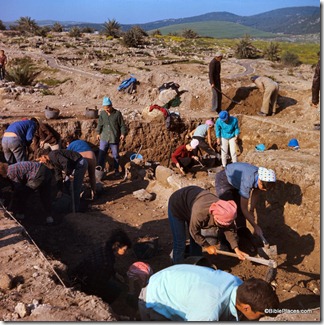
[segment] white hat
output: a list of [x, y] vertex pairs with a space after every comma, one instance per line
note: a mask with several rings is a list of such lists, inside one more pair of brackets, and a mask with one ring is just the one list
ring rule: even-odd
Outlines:
[[276, 177], [275, 172], [271, 169], [267, 169], [263, 167], [259, 167], [258, 170], [258, 174], [259, 178], [261, 181], [270, 182], [276, 182]]
[[219, 51], [215, 53], [217, 54], [214, 56], [219, 57], [223, 57], [223, 53]]
[[190, 143], [190, 146], [194, 149], [198, 146], [199, 142], [197, 139], [193, 139]]

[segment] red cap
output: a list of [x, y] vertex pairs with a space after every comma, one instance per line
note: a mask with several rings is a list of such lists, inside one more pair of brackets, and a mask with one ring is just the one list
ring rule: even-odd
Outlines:
[[209, 214], [210, 212], [213, 216], [215, 221], [216, 222], [220, 225], [225, 227], [231, 225], [235, 219], [237, 215], [237, 207], [236, 203], [232, 200], [227, 201], [221, 200], [218, 201], [213, 203], [212, 204], [209, 209]]

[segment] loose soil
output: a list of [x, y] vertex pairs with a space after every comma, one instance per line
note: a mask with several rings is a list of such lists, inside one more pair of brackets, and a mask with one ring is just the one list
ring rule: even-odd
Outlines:
[[[208, 83], [208, 64], [216, 50], [192, 51], [199, 54], [188, 54], [186, 58], [200, 60], [205, 64], [180, 62], [183, 56], [171, 54], [170, 49], [149, 45], [142, 49], [131, 49], [127, 52], [117, 41], [105, 41], [98, 36], [87, 36], [87, 46], [82, 55], [78, 49], [85, 48], [82, 41], [68, 39], [75, 47], [67, 49], [60, 45], [58, 36], [51, 40], [43, 40], [42, 48], [36, 47], [36, 38], [25, 39], [26, 46], [18, 45], [6, 38], [0, 45], [11, 58], [27, 55], [35, 59], [42, 68], [41, 79], [54, 78], [68, 81], [51, 89], [54, 95], [45, 96], [38, 92], [7, 92], [0, 88], [0, 110], [3, 131], [7, 124], [22, 118], [36, 116], [44, 120], [45, 105], [60, 109], [60, 119], [46, 121], [62, 134], [77, 133], [96, 146], [95, 134], [96, 120], [86, 119], [84, 113], [86, 107], [100, 107], [103, 96], [110, 96], [116, 108], [121, 110], [129, 127], [129, 133], [121, 148], [121, 172], [129, 167], [129, 156], [141, 149], [145, 164], [132, 168], [130, 178], [116, 179], [110, 171], [100, 185], [100, 194], [93, 202], [87, 201], [85, 213], [58, 213], [54, 216], [55, 224], [49, 227], [43, 224], [43, 214], [36, 201], [29, 201], [25, 219], [18, 223], [2, 210], [0, 214], [0, 243], [1, 247], [0, 274], [0, 319], [7, 321], [17, 320], [32, 321], [128, 320], [137, 318], [136, 311], [127, 301], [123, 295], [109, 306], [99, 297], [85, 295], [72, 286], [66, 270], [75, 266], [93, 249], [106, 240], [113, 229], [120, 228], [125, 230], [134, 243], [141, 237], [158, 237], [158, 253], [147, 261], [156, 272], [172, 264], [169, 255], [172, 249], [172, 239], [167, 218], [167, 201], [179, 183], [183, 186], [195, 184], [214, 192], [213, 178], [208, 176], [208, 168], [199, 168], [182, 179], [175, 171], [173, 184], [169, 184], [166, 178], [158, 178], [155, 173], [157, 165], [168, 166], [170, 153], [177, 145], [186, 141], [186, 134], [203, 120], [216, 116], [210, 111], [211, 93]], [[276, 278], [272, 283], [276, 288], [282, 308], [312, 311], [308, 314], [286, 316], [285, 320], [319, 320], [320, 292], [320, 157], [320, 132], [314, 129], [314, 124], [319, 122], [319, 110], [309, 106], [313, 67], [303, 65], [292, 70], [264, 60], [239, 60], [225, 57], [222, 63], [222, 91], [239, 105], [223, 96], [223, 108], [239, 118], [243, 151], [238, 160], [275, 169], [278, 180], [275, 192], [263, 197], [257, 211], [258, 219], [270, 244], [278, 246], [278, 266]], [[143, 111], [159, 100], [158, 87], [169, 80], [179, 83], [182, 93], [180, 106], [171, 109], [179, 113], [186, 128], [180, 132], [166, 130], [163, 119], [147, 120]], [[255, 115], [261, 106], [262, 96], [249, 80], [251, 74], [271, 76], [280, 84], [278, 107], [276, 116], [263, 118]], [[268, 270], [265, 266], [221, 256], [207, 257], [216, 267], [245, 279], [252, 277], [264, 278]], [[117, 91], [117, 87], [130, 73], [134, 73], [140, 82], [136, 93], [130, 94]], [[129, 266], [138, 259], [133, 250], [117, 260], [116, 268], [127, 282], [126, 272]], [[154, 195], [152, 201], [140, 201], [132, 193], [142, 188]], [[290, 138], [298, 138], [301, 150], [290, 151], [286, 146]], [[103, 67], [109, 63], [109, 69], [125, 74], [104, 75], [93, 68]], [[160, 52], [175, 59], [172, 64], [164, 64], [158, 57]], [[255, 152], [254, 146], [263, 142], [268, 149], [263, 153]], [[113, 53], [108, 62], [99, 57], [99, 53]], [[25, 313], [19, 303], [34, 311]], [[51, 46], [51, 54], [44, 50]]]

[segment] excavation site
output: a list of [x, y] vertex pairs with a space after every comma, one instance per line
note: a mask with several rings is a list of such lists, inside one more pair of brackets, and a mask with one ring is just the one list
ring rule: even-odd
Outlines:
[[[115, 175], [112, 153], [109, 149], [104, 170], [96, 169], [96, 195], [92, 200], [88, 172], [83, 181], [79, 212], [72, 211], [73, 199], [66, 191], [57, 199], [53, 183], [52, 224], [45, 224], [46, 212], [40, 202], [40, 193], [34, 190], [15, 202], [21, 208], [24, 218], [20, 219], [11, 210], [9, 204], [12, 189], [7, 178], [1, 178], [0, 247], [0, 320], [8, 321], [140, 321], [137, 304], [139, 286], [130, 292], [129, 267], [137, 261], [148, 263], [154, 274], [172, 265], [170, 254], [174, 245], [168, 218], [168, 201], [172, 193], [187, 186], [198, 186], [215, 194], [215, 175], [222, 170], [221, 162], [200, 150], [199, 155], [200, 160], [183, 176], [172, 163], [171, 157], [176, 148], [191, 141], [190, 132], [207, 120], [217, 121], [218, 116], [210, 109], [212, 97], [208, 77], [208, 64], [218, 49], [224, 53], [221, 75], [223, 96], [222, 109], [238, 119], [240, 131], [238, 145], [238, 161], [274, 170], [276, 175], [275, 187], [270, 191], [262, 192], [257, 203], [255, 216], [270, 247], [275, 249], [273, 256], [261, 256], [263, 244], [258, 236], [253, 235], [258, 246], [254, 251], [242, 240], [239, 244], [253, 257], [276, 261], [274, 266], [266, 265], [218, 254], [187, 258], [187, 263], [195, 264], [204, 263], [237, 276], [243, 280], [255, 277], [268, 281], [277, 293], [282, 311], [273, 317], [265, 316], [259, 321], [320, 321], [320, 249], [320, 111], [310, 105], [311, 89], [314, 67], [306, 64], [290, 69], [263, 59], [237, 59], [231, 56], [228, 48], [193, 48], [190, 53], [175, 52], [156, 43], [137, 48], [124, 49], [116, 40], [106, 40], [94, 35], [81, 39], [68, 40], [74, 44], [69, 48], [62, 47], [61, 37], [45, 38], [30, 37], [17, 44], [12, 37], [5, 35], [0, 47], [11, 59], [28, 57], [42, 70], [35, 85], [22, 87], [5, 80], [0, 81], [0, 95], [1, 139], [9, 125], [17, 121], [35, 118], [53, 128], [63, 140], [69, 135], [87, 141], [98, 158], [99, 144], [96, 130], [104, 96], [109, 97], [115, 109], [121, 112], [127, 127], [127, 135], [120, 145], [119, 178]], [[87, 260], [87, 256], [104, 244], [116, 229], [122, 229], [132, 242], [125, 255], [116, 257], [114, 267], [118, 275], [112, 284], [102, 283], [98, 280], [89, 285], [81, 281], [81, 269], [77, 267]], [[263, 117], [257, 114], [262, 104], [262, 94], [249, 78], [253, 75], [272, 76], [279, 85], [276, 115]], [[118, 90], [118, 86], [132, 75], [139, 81], [132, 91]], [[169, 82], [177, 83], [178, 90], [159, 88]], [[218, 153], [214, 128], [211, 135], [212, 145]], [[37, 153], [29, 149], [29, 160], [36, 160]], [[106, 75], [100, 72], [104, 66], [115, 72]], [[298, 139], [298, 148], [289, 146], [291, 139]], [[45, 80], [63, 81], [51, 86], [46, 85]], [[98, 266], [105, 262], [102, 256], [96, 255]], [[168, 106], [168, 116], [159, 108]], [[1, 146], [1, 162], [6, 162]]]

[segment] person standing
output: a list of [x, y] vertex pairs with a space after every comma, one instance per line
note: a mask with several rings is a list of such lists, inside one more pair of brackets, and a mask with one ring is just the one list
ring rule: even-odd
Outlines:
[[210, 61], [209, 66], [209, 81], [211, 86], [212, 92], [212, 106], [211, 111], [219, 113], [221, 111], [222, 99], [221, 81], [220, 77], [221, 69], [221, 62], [223, 58], [223, 53], [219, 51], [218, 51], [213, 59]]
[[[23, 199], [24, 201], [28, 200], [29, 193], [23, 190], [25, 187], [29, 188], [34, 191], [38, 190], [43, 208], [46, 215], [46, 223], [50, 224], [54, 221], [51, 215], [51, 186], [52, 174], [51, 170], [44, 165], [39, 162], [31, 161], [25, 161], [19, 162], [9, 165], [6, 163], [0, 163], [0, 175], [5, 178], [9, 178], [13, 182], [14, 186], [13, 199], [18, 197]], [[13, 207], [21, 210], [23, 208], [19, 203], [19, 207]], [[23, 216], [19, 211], [21, 219]]]
[[5, 69], [7, 62], [7, 56], [5, 54], [4, 50], [0, 50], [0, 80], [3, 80], [5, 77], [6, 70]]
[[240, 250], [238, 246], [238, 241], [236, 233], [236, 227], [234, 221], [236, 217], [236, 205], [234, 201], [227, 201], [221, 200], [215, 195], [206, 190], [197, 186], [188, 186], [175, 191], [170, 197], [168, 203], [168, 217], [173, 237], [173, 246], [172, 259], [174, 264], [178, 264], [183, 262], [185, 255], [186, 240], [187, 228], [189, 228], [190, 242], [190, 256], [198, 256], [202, 255], [202, 246], [208, 254], [218, 254], [215, 246], [209, 244], [206, 238], [202, 235], [201, 230], [206, 229], [215, 230], [215, 234], [218, 227], [223, 233], [232, 248], [241, 260], [245, 260], [245, 253]]
[[198, 146], [199, 142], [197, 139], [193, 139], [190, 143], [179, 146], [173, 153], [171, 157], [172, 162], [180, 171], [184, 176], [193, 165], [194, 165], [195, 161], [199, 161], [198, 157], [193, 155], [193, 150]]
[[33, 139], [35, 133], [37, 129], [37, 122], [30, 120], [23, 120], [12, 123], [8, 126], [3, 135], [2, 142], [2, 146], [5, 158], [8, 164], [12, 164], [16, 162], [27, 161], [27, 148], [31, 143]]
[[92, 194], [92, 198], [93, 200], [96, 195], [96, 180], [95, 169], [97, 165], [97, 162], [95, 154], [88, 143], [84, 140], [76, 139], [72, 136], [67, 136], [65, 140], [66, 146], [67, 146], [67, 150], [71, 150], [79, 153], [87, 160], [88, 164], [88, 172]]
[[[276, 181], [276, 176], [274, 170], [255, 166], [248, 163], [236, 162], [226, 166], [225, 169], [216, 174], [215, 179], [216, 196], [220, 199], [225, 200], [234, 200], [237, 206], [237, 217], [236, 224], [239, 231], [242, 228], [246, 228], [246, 219], [253, 226], [255, 234], [259, 236], [263, 234], [262, 230], [255, 220], [254, 211], [259, 197], [260, 191], [267, 191], [272, 189]], [[250, 208], [248, 207], [249, 199], [251, 199]]]
[[231, 158], [233, 163], [237, 162], [236, 145], [240, 131], [237, 118], [229, 115], [228, 111], [221, 111], [215, 125], [215, 130], [217, 145], [221, 145], [221, 155], [222, 165], [224, 168], [227, 164], [228, 148], [230, 149]]
[[243, 282], [240, 278], [222, 270], [215, 270], [209, 267], [183, 264], [168, 267], [152, 275], [147, 286], [140, 291], [138, 307], [142, 321], [237, 321], [245, 318], [249, 320], [256, 320], [267, 314], [271, 314], [271, 310], [275, 310], [279, 305], [279, 300], [277, 295], [270, 284], [261, 279], [254, 278], [248, 279]]
[[119, 169], [119, 142], [124, 141], [127, 131], [127, 129], [121, 112], [115, 109], [109, 97], [104, 97], [102, 105], [104, 109], [100, 112], [97, 129], [97, 139], [100, 140], [98, 161], [98, 165], [99, 165], [104, 169], [105, 165], [105, 161], [109, 146], [110, 147], [114, 161], [115, 176], [120, 176]]
[[[320, 87], [320, 58], [319, 58], [318, 62], [316, 66], [313, 78], [312, 85], [312, 95], [311, 106], [315, 108], [317, 108], [319, 103]], [[320, 52], [318, 53], [319, 57], [320, 57]]]
[[51, 151], [48, 149], [44, 149], [41, 155], [37, 160], [42, 163], [46, 164], [50, 168], [54, 169], [58, 192], [56, 197], [59, 198], [62, 196], [63, 186], [63, 181], [67, 176], [71, 183], [71, 195], [74, 200], [74, 204], [73, 211], [78, 212], [80, 208], [80, 195], [84, 176], [88, 166], [87, 160], [84, 158], [77, 152], [70, 150], [62, 149]]
[[266, 116], [270, 114], [274, 115], [276, 114], [278, 93], [279, 93], [279, 87], [278, 83], [267, 77], [253, 76], [252, 75], [251, 80], [251, 81], [255, 83], [256, 87], [263, 93], [263, 98], [262, 105], [261, 109], [257, 114], [261, 116]]

